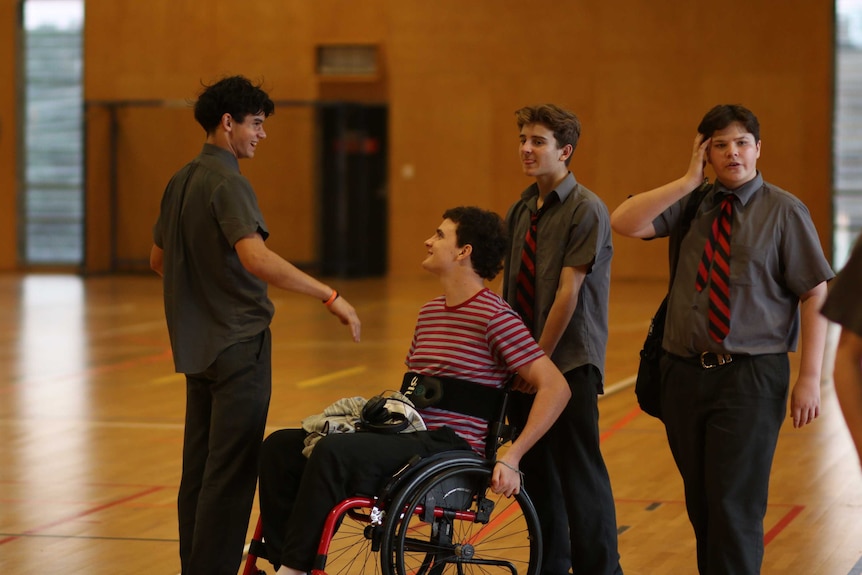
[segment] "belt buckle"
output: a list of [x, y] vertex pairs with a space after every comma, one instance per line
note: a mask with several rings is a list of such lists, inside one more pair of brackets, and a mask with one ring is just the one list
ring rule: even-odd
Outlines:
[[[734, 360], [731, 354], [708, 352], [702, 352], [700, 355], [700, 362], [703, 369], [711, 369], [731, 363]], [[715, 355], [715, 363], [706, 363], [707, 355]]]

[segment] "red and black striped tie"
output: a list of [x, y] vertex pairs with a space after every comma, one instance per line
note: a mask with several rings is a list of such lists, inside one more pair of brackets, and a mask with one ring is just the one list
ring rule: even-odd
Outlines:
[[729, 268], [730, 250], [730, 237], [734, 194], [727, 194], [720, 205], [720, 211], [713, 222], [710, 236], [707, 240], [698, 270], [696, 281], [696, 288], [699, 293], [709, 284], [709, 334], [715, 341], [720, 342], [724, 340], [729, 332], [730, 326]]
[[537, 227], [539, 219], [547, 210], [557, 202], [558, 197], [556, 193], [551, 193], [546, 199], [542, 208], [531, 214], [530, 225], [525, 236], [521, 258], [521, 262], [517, 279], [516, 302], [515, 308], [521, 316], [526, 326], [531, 330], [533, 329], [535, 289], [537, 235]]

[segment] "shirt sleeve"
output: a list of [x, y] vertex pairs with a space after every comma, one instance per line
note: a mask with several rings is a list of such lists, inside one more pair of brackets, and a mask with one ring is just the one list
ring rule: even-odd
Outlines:
[[822, 282], [834, 278], [834, 273], [825, 258], [816, 229], [806, 206], [800, 201], [795, 201], [787, 214], [785, 221], [785, 228], [781, 238], [780, 246], [784, 280], [789, 289], [798, 296], [805, 293]]
[[244, 178], [236, 178], [224, 181], [216, 187], [212, 195], [211, 208], [228, 243], [232, 246], [240, 239], [256, 232], [260, 233], [264, 240], [270, 235], [257, 202], [256, 196], [249, 182]]
[[600, 239], [608, 236], [609, 224], [609, 219], [606, 208], [599, 201], [588, 201], [582, 203], [575, 211], [563, 262], [563, 267], [577, 267], [588, 266], [590, 269], [598, 254]]
[[487, 336], [489, 348], [493, 356], [497, 358], [499, 362], [512, 372], [516, 372], [522, 367], [541, 357], [544, 353], [530, 333], [519, 316], [512, 310], [503, 310], [488, 323]]
[[683, 211], [683, 208], [688, 200], [690, 194], [688, 194], [673, 204], [655, 218], [652, 223], [655, 230], [655, 238], [667, 237], [677, 224]]

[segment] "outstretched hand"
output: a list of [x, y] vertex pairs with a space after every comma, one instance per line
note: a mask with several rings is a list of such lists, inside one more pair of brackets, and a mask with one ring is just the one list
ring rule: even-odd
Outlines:
[[360, 342], [361, 323], [355, 310], [351, 304], [343, 297], [339, 295], [328, 307], [329, 311], [334, 315], [339, 318], [342, 324], [349, 326], [353, 341]]

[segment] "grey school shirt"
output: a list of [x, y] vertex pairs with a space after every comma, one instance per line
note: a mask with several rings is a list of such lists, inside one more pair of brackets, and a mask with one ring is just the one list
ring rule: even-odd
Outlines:
[[[795, 196], [765, 181], [759, 171], [754, 179], [735, 190], [730, 245], [730, 332], [722, 343], [715, 342], [708, 334], [708, 287], [701, 292], [696, 291], [696, 274], [710, 230], [724, 195], [731, 192], [719, 183], [713, 184], [702, 201], [689, 231], [683, 239], [676, 274], [670, 293], [663, 348], [670, 353], [685, 357], [695, 356], [705, 351], [726, 353], [757, 354], [784, 353], [796, 350], [800, 322], [799, 297], [822, 282], [830, 280], [834, 274], [825, 257], [807, 207]], [[687, 195], [653, 220], [657, 238], [667, 236], [679, 223]]]
[[251, 185], [240, 173], [237, 159], [231, 152], [207, 143], [199, 155], [176, 173], [167, 186], [162, 199], [160, 213], [153, 230], [154, 244], [164, 250], [163, 280], [165, 312], [176, 371], [189, 374], [200, 373], [207, 369], [221, 352], [232, 344], [257, 335], [269, 326], [275, 309], [267, 294], [267, 284], [244, 269], [233, 245], [244, 236], [258, 231], [265, 240], [269, 234]]
[[862, 297], [858, 294], [862, 283], [862, 235], [857, 241], [850, 257], [836, 278], [831, 284], [829, 294], [822, 310], [822, 314], [830, 320], [837, 323], [858, 336], [862, 337]]
[[[608, 335], [608, 306], [610, 282], [610, 269], [613, 250], [608, 208], [598, 196], [578, 182], [570, 172], [553, 193], [558, 195], [560, 202], [549, 206], [538, 222], [537, 231], [536, 275], [534, 326], [527, 326], [537, 341], [543, 330], [558, 287], [562, 268], [587, 266], [588, 272], [579, 293], [576, 309], [551, 358], [563, 374], [582, 365], [593, 364], [604, 374], [606, 348]], [[538, 188], [535, 182], [523, 192], [520, 199], [509, 210], [506, 219], [509, 231], [509, 249], [505, 258], [504, 297], [510, 305], [515, 306], [518, 274], [525, 236], [529, 228], [531, 215], [537, 211]]]

